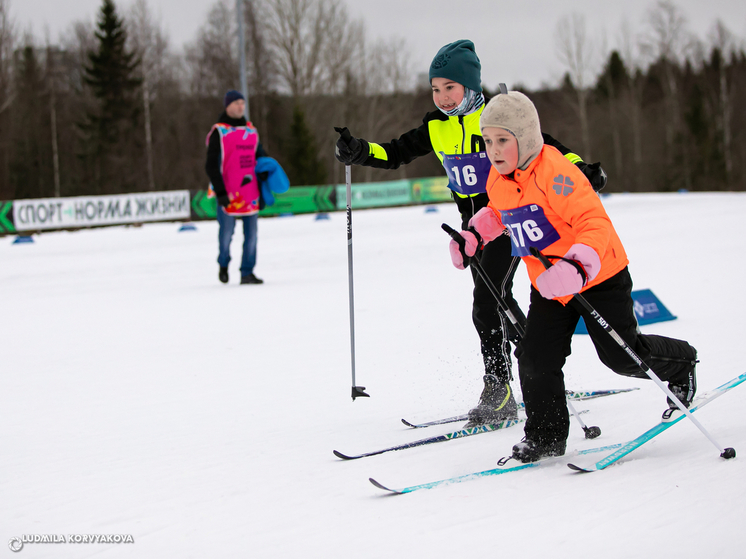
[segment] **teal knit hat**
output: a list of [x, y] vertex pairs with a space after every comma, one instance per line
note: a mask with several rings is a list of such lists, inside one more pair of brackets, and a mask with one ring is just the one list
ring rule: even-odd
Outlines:
[[452, 80], [476, 92], [481, 92], [481, 64], [472, 41], [468, 40], [458, 40], [441, 48], [436, 55], [431, 64], [429, 72], [429, 78], [432, 83], [432, 78], [439, 77]]

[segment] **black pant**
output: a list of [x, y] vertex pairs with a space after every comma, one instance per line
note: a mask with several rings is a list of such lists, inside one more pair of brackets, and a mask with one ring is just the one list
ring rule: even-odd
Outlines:
[[[485, 367], [485, 373], [494, 375], [504, 382], [512, 381], [510, 348], [509, 340], [517, 344], [520, 338], [510, 323], [499, 310], [498, 303], [486, 284], [473, 267], [471, 269], [474, 285], [472, 315], [473, 322], [480, 338], [481, 350]], [[480, 254], [480, 263], [489, 280], [493, 283], [519, 323], [525, 327], [526, 318], [512, 294], [513, 279], [520, 259], [511, 255], [511, 240], [506, 234], [487, 244]], [[466, 230], [469, 221], [473, 215], [489, 203], [487, 193], [467, 198], [454, 197], [462, 217], [462, 228]]]
[[[474, 283], [472, 319], [481, 341], [481, 349], [486, 373], [493, 374], [503, 381], [507, 382], [512, 379], [510, 349], [509, 340], [516, 344], [521, 339], [510, 322], [500, 311], [497, 301], [485, 282], [472, 266], [471, 271]], [[484, 272], [519, 322], [524, 326], [526, 318], [512, 294], [513, 277], [521, 258], [511, 256], [511, 241], [509, 236], [504, 235], [487, 244], [481, 254], [480, 264]]]
[[[579, 303], [572, 301], [565, 306], [557, 301], [544, 299], [533, 286], [525, 336], [517, 348], [520, 381], [528, 419], [525, 426], [526, 438], [540, 442], [566, 440], [569, 429], [569, 416], [565, 399], [565, 388], [562, 368], [571, 351], [571, 339], [580, 316], [583, 316], [589, 335], [602, 362], [619, 375], [641, 378], [649, 378], [631, 358]], [[696, 350], [685, 341], [640, 333], [633, 309], [632, 280], [626, 268], [614, 276], [584, 292], [583, 296], [662, 381], [675, 381], [685, 377], [696, 364]]]

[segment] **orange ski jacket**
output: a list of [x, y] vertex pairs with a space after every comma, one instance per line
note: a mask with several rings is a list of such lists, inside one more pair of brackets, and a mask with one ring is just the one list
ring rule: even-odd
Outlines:
[[[501, 176], [493, 166], [487, 181], [487, 192], [490, 200], [489, 206], [500, 215], [503, 223], [510, 231], [513, 256], [521, 256], [526, 264], [530, 281], [536, 289], [536, 279], [545, 269], [538, 259], [530, 255], [529, 250], [532, 245], [548, 256], [564, 256], [573, 244], [584, 244], [596, 250], [601, 262], [601, 268], [597, 276], [584, 287], [581, 292], [601, 283], [625, 268], [629, 262], [621, 241], [598, 196], [581, 170], [569, 161], [553, 146], [544, 145], [540, 153], [525, 170], [516, 169], [512, 176]], [[567, 296], [556, 299], [565, 305], [573, 296]]]

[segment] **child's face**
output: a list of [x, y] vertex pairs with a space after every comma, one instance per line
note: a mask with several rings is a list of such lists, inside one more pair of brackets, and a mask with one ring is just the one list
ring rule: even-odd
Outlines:
[[517, 139], [508, 131], [504, 129], [495, 127], [488, 127], [483, 130], [482, 136], [485, 142], [487, 154], [490, 161], [497, 171], [502, 175], [506, 175], [512, 172], [517, 168], [519, 155]]
[[445, 78], [435, 77], [431, 81], [433, 96], [433, 100], [436, 106], [441, 109], [447, 111], [454, 109], [460, 104], [464, 97], [464, 86], [454, 81]]

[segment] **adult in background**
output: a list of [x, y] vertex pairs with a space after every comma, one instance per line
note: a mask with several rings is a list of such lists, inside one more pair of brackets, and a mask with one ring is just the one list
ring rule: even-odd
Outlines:
[[208, 195], [215, 195], [218, 201], [217, 218], [219, 225], [219, 279], [223, 284], [229, 281], [228, 266], [231, 259], [230, 246], [237, 218], [243, 222], [244, 241], [240, 268], [242, 284], [262, 284], [263, 280], [254, 275], [257, 250], [257, 222], [261, 203], [260, 186], [256, 170], [257, 158], [267, 156], [260, 143], [257, 130], [245, 117], [245, 98], [238, 90], [228, 90], [224, 97], [224, 110], [207, 135], [207, 157], [205, 169], [211, 183]]

